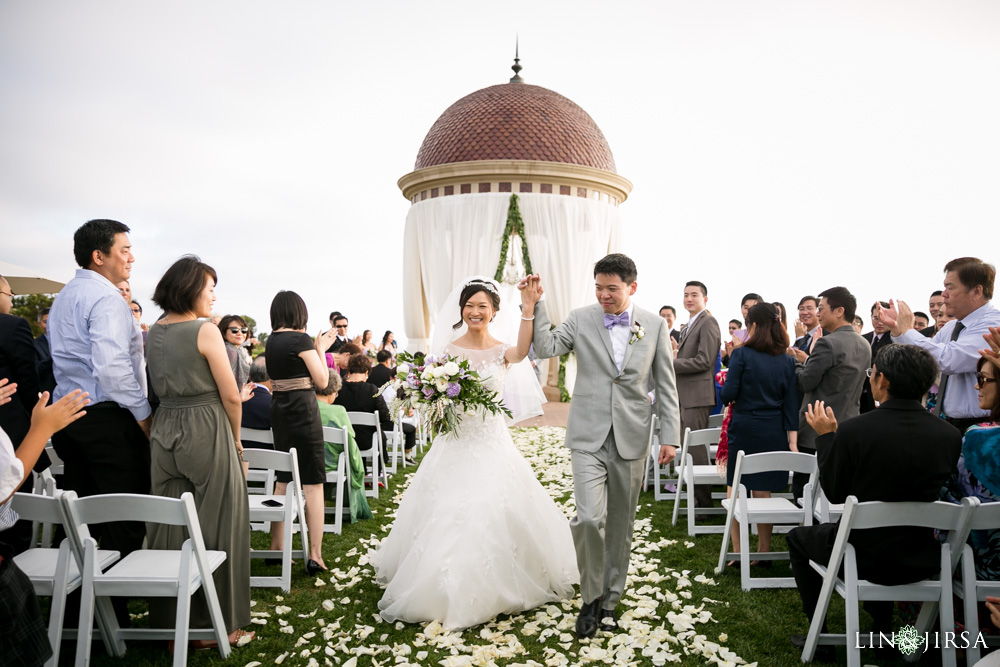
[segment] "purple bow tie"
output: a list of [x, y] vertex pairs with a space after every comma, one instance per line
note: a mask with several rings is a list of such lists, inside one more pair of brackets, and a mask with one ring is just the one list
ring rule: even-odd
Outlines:
[[616, 325], [629, 326], [629, 315], [627, 311], [617, 316], [605, 313], [604, 318], [604, 326], [610, 330]]

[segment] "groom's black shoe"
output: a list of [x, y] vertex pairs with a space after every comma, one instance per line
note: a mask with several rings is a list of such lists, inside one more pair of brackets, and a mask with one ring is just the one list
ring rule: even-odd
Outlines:
[[598, 627], [598, 616], [600, 609], [602, 598], [598, 598], [588, 603], [583, 604], [576, 623], [576, 631], [578, 639], [582, 639], [591, 637], [595, 635]]
[[613, 609], [604, 609], [600, 610], [599, 627], [602, 630], [612, 632], [616, 631], [618, 628], [618, 615], [617, 608]]

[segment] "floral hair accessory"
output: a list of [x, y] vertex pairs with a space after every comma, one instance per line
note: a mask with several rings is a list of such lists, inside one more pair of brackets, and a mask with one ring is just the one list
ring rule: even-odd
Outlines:
[[489, 291], [498, 296], [499, 296], [499, 291], [496, 285], [492, 282], [478, 279], [474, 279], [466, 283], [464, 287], [476, 286], [480, 286], [485, 288]]

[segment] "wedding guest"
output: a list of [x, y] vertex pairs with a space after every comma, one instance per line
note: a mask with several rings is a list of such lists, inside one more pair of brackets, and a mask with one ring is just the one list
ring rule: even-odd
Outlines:
[[[13, 293], [7, 280], [0, 276], [0, 378], [6, 378], [20, 389], [15, 399], [0, 405], [0, 426], [8, 435], [15, 450], [19, 449], [30, 428], [32, 411], [37, 403], [40, 384], [36, 362], [36, 350], [29, 323], [24, 318], [11, 315]], [[6, 542], [16, 554], [29, 548], [31, 527], [30, 522], [20, 522], [18, 526], [0, 535], [0, 541]], [[38, 465], [39, 472], [49, 466], [48, 456], [43, 454]], [[29, 485], [25, 490], [31, 490]]]
[[328, 352], [336, 352], [346, 344], [350, 342], [348, 335], [348, 319], [344, 314], [336, 313], [331, 320], [336, 337]]
[[38, 323], [43, 333], [34, 339], [36, 366], [39, 382], [39, 391], [47, 391], [51, 394], [55, 388], [55, 383], [49, 339], [47, 332], [47, 327], [50, 308], [44, 308], [39, 311]]
[[[892, 344], [891, 336], [888, 327], [878, 315], [880, 306], [888, 309], [888, 302], [880, 301], [872, 305], [871, 313], [873, 330], [861, 336], [868, 344], [871, 350], [871, 363], [873, 364], [878, 350], [887, 345]], [[870, 380], [866, 377], [863, 386], [859, 413], [863, 414], [875, 409], [875, 403], [871, 393]]]
[[394, 368], [397, 348], [397, 344], [394, 338], [394, 332], [387, 330], [384, 335], [379, 349], [387, 351], [391, 354], [393, 359], [391, 364]]
[[[344, 498], [344, 506], [350, 508], [350, 519], [351, 523], [366, 519], [371, 519], [373, 515], [367, 501], [364, 487], [365, 467], [356, 440], [354, 429], [343, 406], [334, 404], [342, 384], [342, 378], [332, 369], [328, 369], [329, 380], [325, 388], [315, 390], [320, 418], [323, 425], [346, 429], [348, 442], [347, 450], [350, 464], [350, 478], [346, 489], [349, 496]], [[340, 454], [344, 452], [344, 445], [337, 443], [324, 442], [326, 472], [337, 471]], [[331, 487], [335, 492], [335, 485]]]
[[[310, 536], [309, 555], [306, 564], [306, 572], [313, 575], [326, 570], [322, 552], [324, 514], [323, 485], [325, 478], [325, 458], [321, 424], [313, 387], [326, 387], [329, 375], [323, 360], [323, 352], [333, 345], [335, 334], [332, 330], [319, 334], [314, 342], [304, 331], [309, 318], [306, 306], [300, 295], [290, 291], [280, 291], [273, 299], [270, 310], [272, 333], [267, 339], [265, 353], [267, 371], [272, 383], [271, 425], [276, 450], [286, 452], [295, 447], [306, 504], [306, 520]], [[271, 550], [281, 550], [283, 542], [283, 523], [271, 522]], [[278, 472], [275, 495], [284, 495], [291, 478], [290, 473]]]
[[729, 335], [733, 336], [737, 330], [742, 329], [743, 325], [742, 321], [735, 319], [730, 320], [728, 325]]
[[942, 290], [936, 290], [930, 294], [928, 306], [929, 318], [929, 324], [919, 331], [924, 336], [930, 338], [934, 336], [943, 324], [939, 319], [940, 314], [944, 311], [944, 301]]
[[360, 344], [363, 351], [371, 357], [374, 358], [379, 349], [372, 341], [372, 331], [365, 329], [361, 337]]
[[[249, 375], [249, 380], [254, 386], [252, 396], [242, 405], [242, 420], [241, 425], [243, 429], [271, 430], [270, 412], [272, 400], [272, 388], [270, 378], [267, 373], [265, 355], [260, 355], [250, 364]], [[245, 439], [243, 443], [244, 447], [274, 450], [273, 443], [262, 443]]]
[[[796, 359], [796, 374], [798, 387], [804, 394], [803, 406], [800, 410], [797, 444], [799, 452], [816, 454], [816, 433], [806, 420], [806, 408], [818, 401], [823, 401], [844, 421], [860, 415], [860, 399], [866, 372], [871, 364], [871, 348], [854, 330], [851, 324], [856, 310], [856, 299], [845, 287], [833, 287], [820, 293], [818, 316], [824, 334], [816, 339], [811, 355], [793, 347], [789, 349]], [[792, 489], [795, 498], [800, 498], [807, 476], [796, 472]]]
[[[3, 541], [0, 541], [0, 657], [4, 665], [41, 665], [51, 658], [53, 652], [32, 583], [14, 561], [15, 551]], [[38, 396], [32, 409], [29, 428], [16, 451], [6, 432], [0, 427], [0, 536], [4, 536], [19, 520], [11, 505], [13, 495], [29, 478], [49, 439], [53, 434], [87, 413], [81, 411], [89, 402], [86, 393], [74, 390], [52, 405], [47, 405], [50, 396], [45, 392]], [[10, 404], [18, 387], [3, 376], [0, 380], [0, 407]]]
[[[336, 311], [331, 312], [329, 316], [329, 320], [331, 328], [330, 330], [333, 335], [337, 335], [337, 330], [335, 324], [336, 320], [342, 316], [341, 311]], [[326, 354], [334, 352], [333, 345], [325, 351]], [[336, 344], [339, 342], [339, 338], [336, 338], [334, 344]]]
[[388, 351], [383, 350], [379, 350], [376, 355], [376, 363], [369, 373], [368, 381], [375, 386], [380, 388], [397, 375], [395, 369], [390, 367], [392, 356]]
[[788, 325], [787, 316], [787, 312], [785, 306], [780, 302], [775, 301], [771, 304], [778, 310], [780, 317], [780, 321], [782, 325], [786, 332], [786, 338], [787, 336], [787, 329]]
[[[693, 431], [707, 428], [709, 415], [716, 404], [715, 368], [721, 345], [721, 333], [717, 321], [707, 309], [707, 287], [699, 281], [689, 281], [684, 287], [683, 304], [690, 316], [676, 353], [676, 358], [673, 363], [680, 411], [681, 435], [687, 427]], [[702, 485], [695, 487], [695, 507], [712, 507], [711, 487]], [[708, 463], [705, 448], [697, 447], [690, 452], [696, 465]]]
[[[764, 300], [758, 293], [747, 293], [741, 301], [741, 311], [743, 320], [745, 323], [749, 308]], [[748, 339], [748, 331], [742, 327], [732, 334], [733, 340], [733, 346], [737, 347]]]
[[222, 334], [231, 368], [236, 380], [238, 390], [242, 390], [243, 386], [248, 382], [250, 362], [249, 356], [243, 348], [249, 329], [244, 319], [237, 315], [224, 315], [220, 321], [218, 328]]
[[[962, 454], [959, 458], [956, 471], [942, 488], [941, 499], [959, 504], [962, 498], [971, 496], [979, 499], [982, 504], [1000, 502], [1000, 472], [996, 464], [1000, 459], [1000, 394], [997, 383], [999, 362], [995, 358], [985, 357], [980, 359], [977, 365], [977, 387], [980, 408], [989, 411], [989, 417], [981, 423], [970, 427], [965, 434], [962, 445]], [[976, 578], [981, 580], [1000, 581], [1000, 529], [972, 530], [967, 541], [973, 549]]]
[[681, 334], [681, 333], [673, 328], [676, 320], [676, 309], [672, 306], [666, 305], [660, 308], [659, 315], [666, 321], [670, 336], [675, 342], [679, 343]]
[[864, 323], [861, 317], [856, 315], [853, 323], [853, 327], [856, 333], [861, 334], [864, 327]]
[[127, 303], [131, 303], [132, 299], [132, 295], [129, 280], [123, 280], [116, 284], [117, 289], [122, 297]]
[[143, 313], [141, 305], [133, 299], [129, 304], [130, 309], [137, 324], [142, 332], [143, 343], [145, 343], [149, 327], [141, 321], [142, 313]]
[[796, 340], [792, 347], [809, 354], [816, 339], [824, 333], [819, 323], [818, 313], [819, 300], [813, 296], [805, 296], [800, 299], [797, 309], [799, 317], [795, 323], [795, 330]]
[[[721, 357], [721, 364], [728, 367], [731, 352], [733, 348], [731, 341], [726, 341], [723, 346]], [[730, 338], [739, 330], [743, 327], [743, 322], [736, 319], [731, 319], [728, 324], [728, 330]]]
[[[208, 321], [215, 298], [216, 271], [193, 256], [184, 256], [167, 269], [155, 288], [153, 300], [166, 314], [149, 329], [147, 348], [150, 382], [161, 402], [153, 420], [150, 443], [152, 464], [151, 494], [175, 499], [188, 492], [193, 493], [206, 549], [224, 551], [228, 557], [214, 573], [214, 582], [229, 641], [234, 645], [248, 633], [240, 629], [250, 623], [250, 569], [249, 512], [245, 477], [241, 466], [243, 447], [240, 441], [241, 395], [233, 377], [226, 346], [218, 327]], [[189, 537], [184, 527], [150, 523], [148, 531], [149, 549], [179, 550]], [[150, 627], [173, 628], [176, 622], [176, 599], [155, 597], [149, 599]], [[213, 626], [208, 606], [202, 595], [191, 599], [190, 627], [203, 628]], [[194, 648], [203, 648], [215, 642], [194, 641]]]
[[[851, 494], [861, 502], [937, 501], [942, 485], [955, 470], [962, 442], [956, 429], [924, 411], [920, 402], [938, 373], [932, 355], [912, 345], [890, 345], [880, 350], [871, 371], [871, 388], [880, 406], [876, 410], [852, 419], [841, 418], [834, 407], [817, 402], [808, 406], [805, 418], [818, 449], [819, 482], [831, 503], [843, 503]], [[912, 527], [896, 527], [852, 532], [849, 541], [856, 551], [859, 578], [888, 586], [915, 582], [936, 574], [940, 568], [940, 549], [931, 530]], [[810, 562], [828, 563], [839, 526], [838, 522], [791, 529], [786, 538], [792, 570], [806, 617], [811, 619], [817, 604], [823, 578], [811, 567]], [[889, 632], [892, 628], [892, 602], [867, 602], [864, 607], [874, 618], [874, 632]], [[824, 356], [828, 339], [846, 338], [839, 327], [821, 339], [812, 358]], [[805, 637], [793, 634], [792, 642], [801, 648]], [[862, 340], [850, 331], [850, 338]]]
[[[65, 463], [63, 486], [81, 496], [115, 493], [150, 493], [150, 407], [146, 397], [146, 373], [142, 336], [127, 305], [115, 285], [128, 279], [134, 259], [127, 226], [118, 221], [100, 219], [87, 222], [74, 233], [74, 256], [80, 268], [56, 297], [50, 311], [48, 331], [56, 383], [55, 402], [78, 388], [89, 394], [92, 403], [86, 415], [53, 436], [53, 447]], [[91, 526], [91, 532], [104, 549], [119, 551], [123, 558], [141, 547], [147, 534], [144, 522], [111, 522]], [[128, 609], [124, 599], [114, 599], [116, 614], [123, 627], [129, 624]]]
[[[745, 344], [733, 351], [727, 376], [721, 392], [722, 403], [732, 404], [730, 421], [727, 432], [728, 454], [726, 461], [727, 497], [731, 495], [738, 451], [749, 455], [766, 452], [797, 450], [798, 406], [794, 361], [785, 354], [788, 344], [788, 334], [780, 320], [780, 313], [773, 305], [761, 302], [751, 307], [747, 313], [748, 338]], [[784, 490], [788, 484], [787, 472], [778, 472], [744, 476], [740, 482], [757, 498], [770, 498], [771, 492]], [[770, 551], [772, 524], [758, 524], [758, 552]], [[738, 552], [740, 545], [739, 523], [734, 522], [732, 529], [733, 550]]]
[[889, 326], [893, 341], [916, 345], [929, 351], [936, 361], [942, 373], [934, 413], [943, 417], [962, 432], [987, 417], [989, 412], [980, 408], [975, 386], [976, 380], [975, 372], [982, 340], [990, 327], [1000, 326], [1000, 312], [991, 303], [994, 288], [995, 270], [993, 266], [973, 257], [964, 257], [950, 261], [944, 268], [944, 312], [956, 319], [944, 325], [934, 338], [926, 338], [913, 329], [913, 314], [903, 301], [882, 309], [880, 315]]
[[[347, 412], [379, 413], [380, 429], [384, 431], [393, 429], [392, 419], [384, 399], [378, 392], [379, 388], [369, 382], [370, 360], [363, 354], [357, 353], [348, 358], [347, 373], [335, 403], [344, 407]], [[371, 449], [376, 431], [375, 427], [358, 424], [354, 426], [360, 451], [367, 451]], [[387, 459], [386, 442], [383, 436], [382, 451], [383, 461]], [[408, 452], [415, 445], [415, 435], [412, 443], [407, 438], [406, 447]]]
[[922, 333], [929, 325], [930, 319], [927, 314], [921, 311], [914, 311], [914, 328]]

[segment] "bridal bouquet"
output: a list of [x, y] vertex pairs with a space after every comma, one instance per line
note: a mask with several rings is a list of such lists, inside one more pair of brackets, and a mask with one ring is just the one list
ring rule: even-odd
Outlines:
[[419, 411], [426, 417], [434, 434], [448, 433], [457, 430], [463, 415], [481, 408], [484, 415], [506, 414], [509, 418], [512, 414], [502, 403], [498, 392], [488, 389], [482, 382], [477, 371], [470, 369], [468, 360], [463, 360], [447, 355], [439, 357], [429, 356], [416, 358], [404, 351], [397, 355], [397, 377], [382, 387], [380, 393], [390, 388], [397, 392], [388, 409], [395, 419], [402, 412], [407, 413], [412, 409]]

